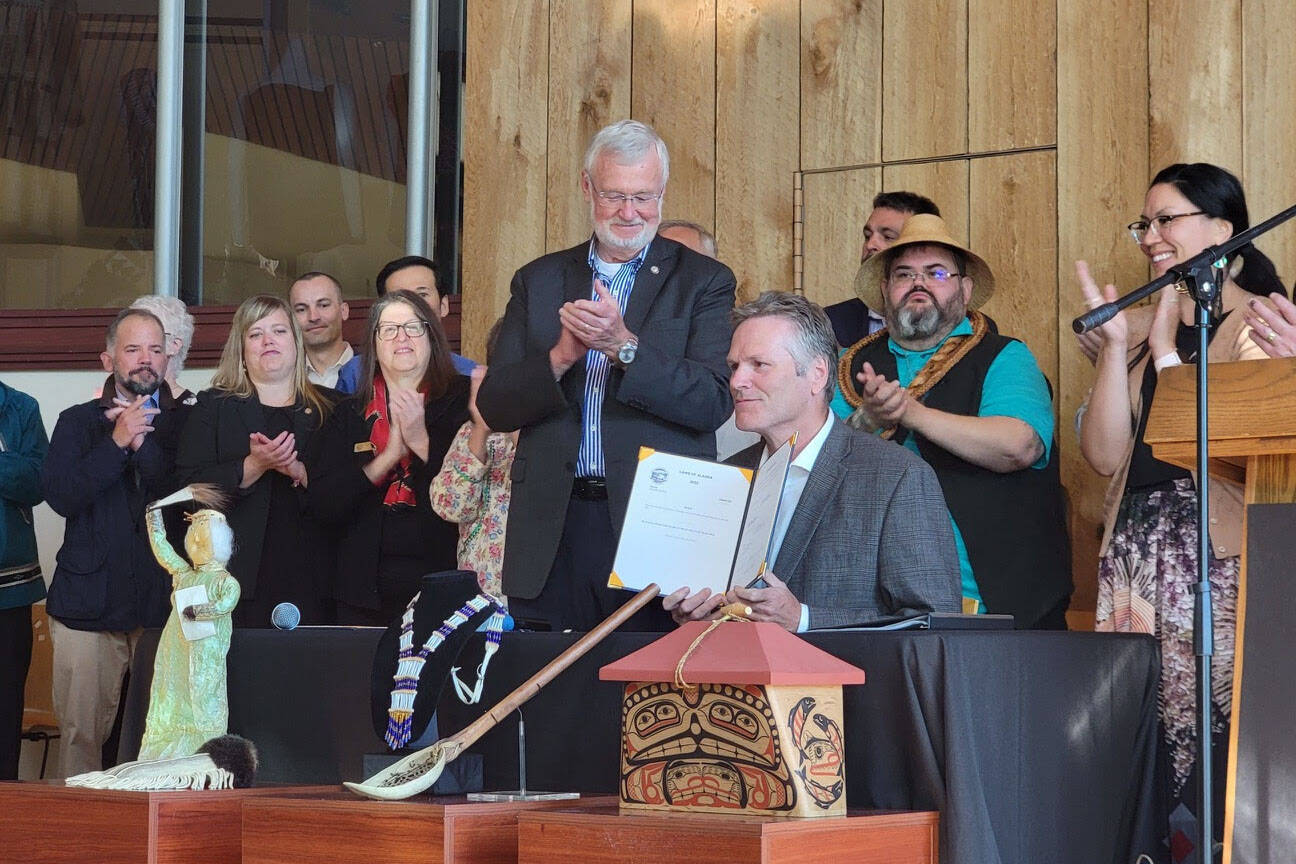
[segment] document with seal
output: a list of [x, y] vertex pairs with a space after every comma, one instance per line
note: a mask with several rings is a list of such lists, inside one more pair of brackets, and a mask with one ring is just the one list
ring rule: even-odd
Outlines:
[[790, 440], [770, 456], [756, 471], [697, 458], [679, 456], [640, 447], [639, 461], [608, 586], [638, 590], [655, 581], [664, 595], [686, 586], [696, 591], [706, 588], [722, 594], [733, 586], [746, 586], [762, 576], [794, 444]]

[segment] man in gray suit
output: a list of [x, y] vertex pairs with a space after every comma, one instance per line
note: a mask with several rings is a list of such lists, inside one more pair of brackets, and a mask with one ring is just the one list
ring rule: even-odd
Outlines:
[[763, 577], [767, 587], [735, 588], [726, 596], [684, 588], [664, 598], [663, 606], [677, 622], [711, 619], [726, 601], [748, 604], [756, 621], [773, 621], [793, 631], [840, 626], [935, 611], [956, 612], [960, 609], [958, 558], [944, 501], [933, 469], [903, 448], [846, 426], [829, 411], [837, 351], [832, 328], [822, 308], [798, 295], [769, 292], [734, 311], [735, 328], [728, 356], [730, 383], [738, 428], [760, 433], [762, 441], [729, 460], [753, 466], [795, 434], [796, 444], [775, 526], [770, 558], [774, 568]]
[[[546, 255], [522, 267], [514, 277], [494, 357], [476, 399], [482, 417], [493, 431], [521, 430], [514, 466], [502, 575], [511, 613], [524, 627], [590, 629], [626, 600], [624, 593], [607, 586], [641, 444], [676, 454], [715, 458], [715, 430], [731, 412], [724, 358], [736, 280], [727, 266], [656, 234], [670, 165], [665, 144], [651, 128], [635, 121], [620, 121], [598, 132], [586, 152], [580, 187], [590, 210], [593, 236], [571, 249]], [[671, 622], [655, 603], [628, 626], [632, 629], [665, 629]]]

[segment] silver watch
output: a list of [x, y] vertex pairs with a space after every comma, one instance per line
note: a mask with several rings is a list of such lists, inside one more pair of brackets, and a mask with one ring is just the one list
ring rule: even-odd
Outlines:
[[624, 367], [629, 365], [634, 361], [637, 354], [638, 343], [636, 339], [632, 338], [618, 348], [616, 358], [620, 365]]

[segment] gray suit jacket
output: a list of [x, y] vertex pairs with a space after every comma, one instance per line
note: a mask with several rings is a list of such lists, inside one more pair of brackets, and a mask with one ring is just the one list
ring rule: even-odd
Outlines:
[[[809, 476], [772, 570], [809, 609], [811, 629], [867, 623], [878, 619], [937, 611], [961, 611], [959, 564], [948, 512], [936, 475], [925, 462], [901, 446], [835, 421]], [[763, 443], [735, 455], [731, 462], [750, 465], [759, 458]]]
[[[716, 430], [732, 411], [726, 359], [731, 330], [729, 317], [734, 302], [735, 278], [726, 266], [665, 238], [654, 238], [631, 291], [624, 318], [627, 328], [639, 338], [638, 357], [625, 371], [613, 367], [606, 384], [602, 415], [602, 431], [609, 510], [614, 531], [620, 531], [641, 444], [676, 454], [714, 459]], [[555, 383], [547, 354], [559, 337], [558, 308], [567, 301], [589, 298], [592, 285], [587, 243], [537, 259], [516, 272], [494, 356], [478, 395], [477, 405], [488, 426], [497, 431], [522, 430], [512, 471], [512, 491], [502, 574], [503, 589], [506, 595], [535, 598], [543, 588], [556, 553], [571, 493], [582, 428], [581, 412], [587, 365], [583, 358]]]

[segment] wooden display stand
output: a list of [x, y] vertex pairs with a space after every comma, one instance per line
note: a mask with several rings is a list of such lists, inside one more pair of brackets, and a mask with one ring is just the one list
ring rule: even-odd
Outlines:
[[[1244, 484], [1244, 505], [1296, 503], [1296, 359], [1267, 360], [1209, 364], [1209, 433], [1210, 475]], [[1166, 368], [1160, 375], [1144, 438], [1157, 458], [1195, 471], [1196, 464], [1196, 366]], [[1237, 606], [1235, 658], [1226, 801], [1215, 804], [1225, 807], [1224, 864], [1231, 864], [1235, 827], [1251, 836], [1270, 833], [1269, 825], [1236, 825], [1239, 735], [1246, 720], [1245, 710], [1267, 715], [1285, 710], [1281, 704], [1260, 705], [1250, 700], [1243, 706], [1242, 683], [1247, 646], [1246, 607], [1248, 572], [1248, 533], [1245, 521]], [[1266, 794], [1259, 788], [1242, 790], [1243, 797]], [[1274, 777], [1285, 773], [1274, 765]], [[1254, 817], [1257, 807], [1246, 808]]]
[[800, 820], [780, 817], [740, 816], [687, 813], [619, 812], [611, 807], [600, 811], [532, 811], [518, 814], [518, 864], [565, 864], [578, 860], [586, 864], [805, 864], [937, 864], [939, 814], [932, 812], [864, 813], [850, 816]]
[[45, 783], [0, 783], [0, 813], [4, 813], [0, 836], [0, 860], [9, 864], [84, 864], [89, 861], [98, 864], [239, 864], [241, 857], [240, 829], [243, 803], [250, 799], [271, 797], [286, 792], [284, 787], [237, 790], [166, 792], [134, 792], [67, 787], [61, 781]]
[[524, 802], [475, 803], [460, 797], [415, 798], [404, 801], [372, 801], [341, 790], [294, 797], [249, 800], [243, 808], [242, 844], [244, 864], [283, 864], [390, 861], [410, 864], [513, 864], [518, 860], [518, 819], [519, 813], [586, 806], [606, 806], [616, 801], [610, 798]]

